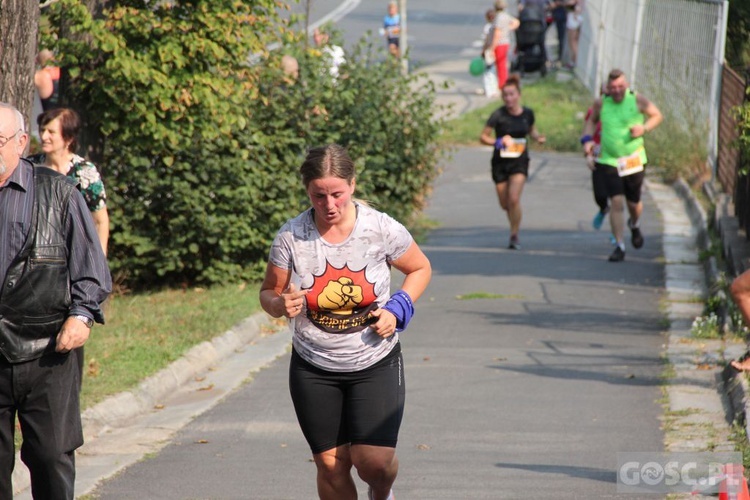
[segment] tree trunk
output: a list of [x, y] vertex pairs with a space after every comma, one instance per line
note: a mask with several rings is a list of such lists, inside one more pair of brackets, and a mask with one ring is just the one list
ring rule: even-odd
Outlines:
[[37, 48], [37, 42], [39, 15], [39, 2], [35, 0], [0, 0], [0, 102], [5, 102], [16, 106], [26, 119], [28, 132], [28, 124], [31, 118], [33, 100], [35, 91], [34, 83], [35, 59]]

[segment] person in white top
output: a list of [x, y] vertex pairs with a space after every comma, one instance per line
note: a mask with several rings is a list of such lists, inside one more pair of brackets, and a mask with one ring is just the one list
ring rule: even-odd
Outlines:
[[566, 37], [568, 42], [569, 56], [568, 68], [573, 69], [576, 65], [580, 33], [583, 22], [583, 16], [584, 0], [567, 0], [566, 5], [568, 10], [566, 24], [567, 33]]
[[506, 0], [495, 0], [494, 5], [496, 12], [494, 22], [494, 31], [493, 35], [492, 48], [494, 52], [498, 78], [498, 89], [502, 91], [508, 76], [508, 53], [510, 46], [510, 33], [515, 30], [520, 26], [519, 20], [505, 12], [506, 4]]
[[[289, 318], [294, 337], [289, 374], [289, 387], [299, 424], [312, 452], [317, 469], [317, 488], [320, 499], [333, 500], [358, 497], [351, 473], [353, 467], [369, 487], [370, 499], [389, 500], [399, 467], [395, 452], [404, 407], [405, 385], [399, 333], [406, 328], [414, 312], [413, 303], [422, 295], [431, 278], [431, 264], [404, 226], [389, 216], [354, 199], [355, 183], [354, 163], [342, 146], [333, 144], [311, 149], [299, 170], [312, 207], [282, 225], [273, 242], [260, 295], [261, 306], [272, 316]], [[391, 294], [391, 266], [406, 276], [399, 290]]]
[[500, 91], [497, 84], [497, 73], [495, 67], [495, 54], [492, 46], [494, 35], [494, 21], [496, 13], [494, 9], [488, 9], [485, 14], [486, 23], [483, 28], [483, 39], [482, 56], [485, 62], [485, 70], [483, 75], [484, 93], [485, 97], [496, 97], [500, 95]]

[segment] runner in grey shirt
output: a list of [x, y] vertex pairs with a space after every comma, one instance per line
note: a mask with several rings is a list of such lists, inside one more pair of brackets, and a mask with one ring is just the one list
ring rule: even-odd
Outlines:
[[[286, 223], [277, 234], [270, 251], [266, 274], [260, 293], [261, 306], [273, 317], [289, 317], [293, 332], [293, 346], [289, 374], [290, 391], [299, 423], [312, 452], [318, 470], [317, 485], [320, 498], [356, 498], [357, 494], [351, 472], [352, 466], [370, 488], [369, 497], [380, 500], [393, 498], [391, 488], [399, 471], [395, 450], [404, 409], [405, 387], [402, 354], [397, 332], [405, 329], [414, 312], [413, 304], [425, 290], [431, 277], [431, 264], [406, 229], [391, 217], [353, 199], [355, 189], [354, 164], [344, 148], [334, 144], [310, 150], [300, 172], [312, 207]], [[390, 294], [391, 266], [406, 275], [401, 289]]]
[[322, 238], [314, 222], [314, 210], [310, 209], [284, 224], [271, 247], [269, 262], [277, 267], [292, 270], [292, 282], [308, 292], [300, 314], [292, 320], [294, 349], [308, 362], [324, 370], [349, 372], [363, 369], [376, 363], [389, 353], [398, 340], [398, 332], [384, 340], [371, 330], [372, 311], [385, 305], [390, 296], [390, 261], [396, 260], [404, 255], [414, 241], [403, 225], [386, 215], [355, 201], [356, 218], [351, 235], [340, 243], [330, 243]]

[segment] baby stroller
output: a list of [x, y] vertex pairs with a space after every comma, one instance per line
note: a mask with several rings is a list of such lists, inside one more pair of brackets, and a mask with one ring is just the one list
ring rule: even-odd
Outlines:
[[527, 8], [522, 11], [519, 16], [520, 25], [515, 33], [516, 39], [516, 48], [515, 59], [511, 69], [520, 72], [522, 76], [527, 72], [540, 71], [541, 75], [545, 76], [547, 72], [547, 61], [545, 45], [545, 35], [546, 29], [544, 13], [533, 9]]

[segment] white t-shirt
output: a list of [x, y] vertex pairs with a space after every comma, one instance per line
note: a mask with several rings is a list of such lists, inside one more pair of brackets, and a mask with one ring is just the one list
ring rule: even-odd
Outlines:
[[359, 371], [378, 362], [390, 352], [398, 340], [397, 334], [383, 340], [369, 328], [369, 312], [385, 305], [390, 296], [390, 262], [403, 256], [414, 240], [404, 226], [386, 214], [356, 202], [357, 218], [352, 232], [346, 240], [337, 244], [328, 243], [320, 235], [314, 222], [312, 208], [283, 224], [273, 243], [269, 255], [269, 262], [278, 267], [292, 270], [292, 282], [297, 283], [300, 289], [309, 290], [301, 313], [292, 320], [294, 348], [304, 360], [324, 370], [339, 372]]

